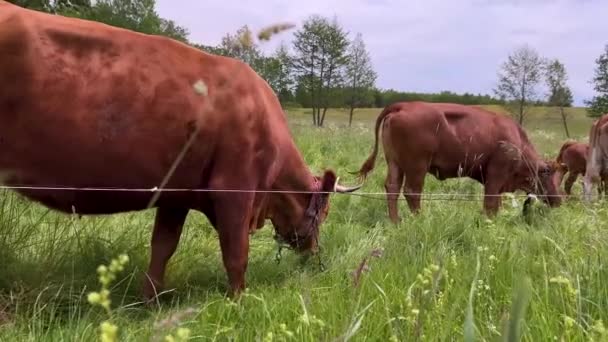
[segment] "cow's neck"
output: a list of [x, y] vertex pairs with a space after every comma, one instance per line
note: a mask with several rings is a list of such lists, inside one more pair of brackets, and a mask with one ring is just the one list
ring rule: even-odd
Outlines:
[[287, 153], [276, 178], [273, 184], [272, 189], [279, 192], [271, 194], [271, 202], [281, 207], [281, 210], [288, 210], [295, 214], [303, 208], [307, 207], [311, 198], [310, 191], [316, 191], [317, 183], [315, 178], [308, 168], [298, 150], [293, 149]]
[[283, 160], [281, 168], [273, 185], [273, 189], [284, 191], [304, 192], [315, 191], [315, 177], [310, 171], [299, 152], [293, 148], [289, 153], [288, 152]]

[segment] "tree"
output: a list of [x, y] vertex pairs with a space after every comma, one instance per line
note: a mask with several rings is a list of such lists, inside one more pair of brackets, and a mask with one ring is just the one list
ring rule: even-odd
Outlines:
[[74, 17], [101, 22], [110, 25], [149, 34], [162, 35], [187, 43], [189, 33], [187, 29], [176, 24], [174, 21], [160, 17], [155, 10], [155, 0], [98, 0], [94, 1], [88, 0], [11, 0], [11, 2], [22, 7], [60, 15]]
[[542, 57], [532, 48], [527, 45], [524, 45], [516, 49], [501, 66], [501, 69], [498, 74], [499, 79], [497, 88], [494, 91], [499, 97], [509, 101], [515, 107], [518, 117], [519, 124], [523, 125], [526, 109], [529, 104], [534, 102], [536, 95], [536, 87], [541, 80], [544, 62]]
[[593, 97], [590, 101], [585, 101], [588, 106], [588, 115], [594, 117], [598, 117], [608, 112], [608, 44], [606, 44], [603, 53], [595, 60], [596, 66], [594, 72], [594, 76], [591, 83], [594, 85], [594, 89], [598, 94]]
[[217, 55], [225, 55], [225, 53], [220, 47], [193, 43], [195, 44], [191, 44], [192, 46], [205, 52]]
[[49, 0], [8, 0], [8, 2], [10, 2], [21, 7], [39, 11], [54, 13], [54, 7], [50, 2]]
[[234, 35], [228, 33], [222, 37], [219, 47], [218, 47], [222, 55], [238, 59], [246, 63], [258, 72], [262, 66], [262, 54], [259, 48], [253, 39], [253, 35], [247, 24], [238, 29]]
[[555, 59], [546, 65], [546, 82], [549, 89], [549, 93], [548, 104], [551, 106], [558, 107], [560, 112], [565, 131], [567, 137], [570, 138], [567, 122], [567, 116], [564, 110], [564, 107], [571, 107], [573, 100], [572, 92], [566, 83], [568, 79], [567, 73], [565, 67], [558, 59]]
[[348, 54], [349, 58], [349, 62], [346, 66], [347, 102], [349, 106], [349, 125], [351, 127], [354, 110], [361, 105], [364, 101], [371, 102], [373, 95], [371, 90], [374, 86], [377, 75], [373, 69], [370, 56], [366, 49], [361, 33], [357, 33], [353, 41], [351, 42]]
[[71, 16], [78, 16], [83, 10], [87, 10], [91, 8], [91, 4], [89, 0], [8, 0], [8, 1], [21, 7], [49, 13]]
[[318, 86], [319, 79], [323, 72], [323, 67], [318, 61], [322, 59], [320, 46], [326, 24], [326, 20], [318, 15], [313, 15], [304, 21], [303, 27], [294, 33], [294, 38], [293, 46], [296, 54], [291, 62], [295, 72], [299, 79], [298, 86], [296, 92], [296, 97], [300, 103], [305, 102], [303, 96], [308, 95], [312, 112], [313, 125], [317, 125], [317, 114], [319, 101], [316, 97], [316, 90]]
[[160, 22], [158, 30], [158, 34], [180, 41], [184, 43], [189, 43], [188, 39], [189, 31], [185, 28], [180, 26], [173, 21], [168, 19], [160, 18]]
[[344, 68], [347, 64], [349, 60], [347, 53], [349, 42], [347, 37], [347, 33], [339, 24], [336, 17], [334, 17], [326, 32], [327, 36], [323, 41], [322, 47], [325, 52], [327, 68], [327, 72], [322, 79], [322, 93], [321, 100], [322, 114], [319, 121], [319, 126], [323, 126], [325, 117], [328, 107], [334, 105], [341, 100], [337, 99], [342, 95], [342, 92], [336, 90], [342, 86], [344, 81]]
[[276, 87], [279, 94], [279, 98], [281, 103], [290, 102], [294, 100], [293, 91], [294, 82], [292, 64], [292, 58], [289, 53], [288, 48], [284, 44], [280, 44], [275, 53], [274, 56], [278, 62], [278, 67], [279, 67]]
[[336, 88], [341, 85], [344, 67], [348, 61], [346, 53], [348, 42], [347, 35], [335, 18], [331, 22], [326, 18], [314, 15], [305, 20], [302, 28], [295, 33], [295, 39], [293, 43], [295, 54], [291, 63], [295, 74], [300, 81], [300, 85], [306, 87], [304, 92], [301, 88], [298, 94], [309, 93], [312, 108], [313, 125], [322, 126], [324, 121], [326, 110], [337, 95]]

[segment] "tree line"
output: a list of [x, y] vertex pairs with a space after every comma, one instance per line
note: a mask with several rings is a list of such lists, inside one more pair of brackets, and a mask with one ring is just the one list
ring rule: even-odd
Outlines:
[[[567, 84], [568, 76], [564, 65], [559, 60], [542, 57], [534, 48], [524, 45], [514, 50], [499, 68], [497, 85], [492, 94], [459, 94], [447, 90], [437, 93], [404, 92], [392, 89], [379, 89], [375, 84], [377, 75], [361, 32], [352, 34], [342, 27], [336, 17], [331, 18], [315, 15], [308, 17], [295, 33], [291, 45], [282, 44], [270, 54], [264, 54], [248, 26], [244, 25], [235, 32], [225, 34], [217, 46], [207, 45], [189, 41], [189, 31], [171, 20], [161, 17], [155, 10], [156, 0], [8, 0], [20, 6], [46, 12], [92, 20], [144, 33], [162, 35], [175, 39], [207, 52], [239, 59], [248, 64], [270, 84], [284, 107], [301, 107], [312, 108], [312, 123], [322, 127], [328, 108], [345, 108], [349, 110], [350, 122], [356, 108], [383, 107], [394, 102], [418, 100], [432, 102], [448, 102], [472, 105], [503, 104], [522, 125], [530, 106], [547, 105], [558, 108], [568, 135], [567, 118], [564, 108], [572, 105], [573, 99], [572, 93]], [[589, 115], [595, 117], [608, 112], [608, 43], [604, 51], [595, 61], [596, 67], [592, 82], [596, 95], [585, 101]], [[537, 90], [544, 84], [545, 92]], [[265, 40], [261, 33], [258, 38]]]
[[[562, 119], [566, 135], [570, 137], [567, 122], [567, 115], [564, 108], [572, 106], [573, 99], [572, 92], [568, 85], [568, 74], [564, 65], [559, 59], [543, 57], [531, 46], [524, 44], [513, 51], [502, 64], [498, 73], [498, 82], [494, 92], [505, 104], [509, 111], [514, 114], [522, 126], [524, 122], [530, 106], [538, 105], [539, 100], [544, 100], [547, 105], [557, 108]], [[591, 82], [596, 93], [592, 98], [584, 101], [587, 106], [587, 114], [592, 117], [597, 117], [608, 112], [608, 44], [606, 44], [603, 52], [595, 61], [596, 65], [593, 78]], [[545, 91], [539, 91], [539, 87], [544, 85]]]

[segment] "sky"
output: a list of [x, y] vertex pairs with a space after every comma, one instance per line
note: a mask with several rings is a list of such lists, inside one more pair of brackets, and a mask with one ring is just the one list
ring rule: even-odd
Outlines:
[[[573, 92], [575, 105], [583, 105], [583, 101], [592, 97], [594, 93], [591, 83], [596, 60], [608, 42], [608, 0], [350, 0], [249, 0], [250, 6], [243, 6], [244, 0], [157, 0], [157, 10], [160, 16], [173, 20], [190, 31], [190, 41], [210, 45], [217, 45], [226, 33], [233, 33], [245, 23], [255, 32], [268, 25], [285, 22], [297, 25], [290, 31], [281, 33], [260, 47], [270, 53], [282, 42], [290, 45], [293, 35], [310, 15], [316, 14], [331, 18], [335, 17], [352, 38], [357, 32], [362, 34], [378, 77], [375, 86], [405, 91], [436, 92], [444, 90], [491, 94], [497, 82], [497, 72], [509, 54], [525, 43], [547, 58], [557, 58], [564, 63], [569, 77], [568, 84]], [[546, 91], [539, 86], [540, 94]]]

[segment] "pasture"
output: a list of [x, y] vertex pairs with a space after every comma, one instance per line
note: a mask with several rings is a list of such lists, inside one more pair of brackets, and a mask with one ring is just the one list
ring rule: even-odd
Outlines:
[[[179, 246], [167, 269], [167, 298], [151, 308], [138, 306], [141, 275], [147, 266], [153, 211], [98, 217], [74, 217], [58, 214], [4, 190], [0, 199], [0, 341], [94, 340], [108, 313], [87, 303], [88, 292], [99, 290], [96, 268], [125, 252], [131, 260], [111, 285], [112, 322], [119, 327], [120, 341], [160, 340], [179, 326], [189, 329], [192, 341], [390, 341], [462, 341], [465, 331], [472, 328], [477, 340], [490, 341], [512, 336], [518, 320], [522, 341], [607, 340], [604, 324], [608, 323], [608, 229], [608, 208], [602, 203], [585, 205], [574, 198], [553, 211], [539, 209], [528, 224], [521, 217], [522, 198], [504, 201], [499, 215], [491, 221], [481, 214], [481, 199], [455, 201], [456, 197], [423, 197], [421, 216], [412, 217], [402, 197], [398, 205], [403, 222], [395, 227], [388, 219], [385, 198], [381, 195], [332, 195], [330, 214], [320, 233], [322, 271], [316, 257], [303, 262], [292, 252], [284, 249], [279, 262], [270, 224], [252, 236], [247, 277], [248, 291], [235, 303], [224, 296], [227, 284], [216, 234], [202, 214], [190, 212]], [[297, 144], [316, 174], [326, 167], [335, 168], [343, 183], [354, 184], [355, 178], [346, 172], [357, 170], [372, 149], [374, 120], [380, 109], [357, 110], [352, 128], [347, 128], [347, 111], [329, 110], [325, 128], [312, 128], [309, 109], [288, 110], [289, 121]], [[554, 157], [565, 139], [559, 114], [551, 108], [534, 108], [525, 126], [537, 148], [545, 155]], [[467, 179], [439, 182], [427, 175], [424, 193], [481, 194], [481, 185]], [[569, 109], [570, 129], [576, 139], [585, 141], [591, 122], [582, 109]], [[361, 192], [382, 192], [386, 168], [382, 154]], [[573, 192], [580, 195], [581, 187], [578, 180]]]

